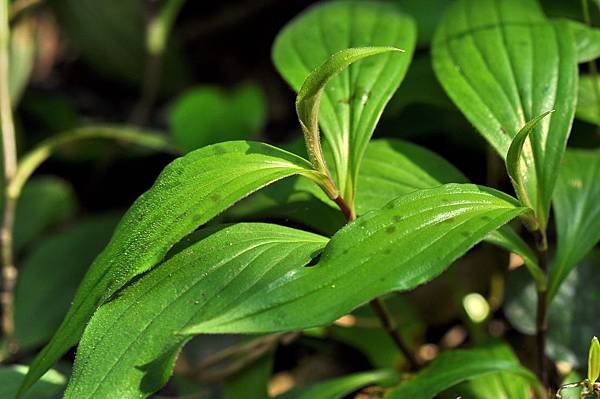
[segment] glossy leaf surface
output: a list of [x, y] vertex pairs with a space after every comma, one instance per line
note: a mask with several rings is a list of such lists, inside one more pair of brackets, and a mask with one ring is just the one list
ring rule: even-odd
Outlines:
[[[228, 227], [191, 246], [142, 277], [97, 311], [87, 327], [78, 352], [77, 363], [68, 398], [94, 394], [101, 398], [118, 391], [122, 398], [143, 396], [159, 388], [168, 378], [174, 355], [190, 335], [200, 333], [257, 333], [300, 329], [327, 324], [373, 298], [393, 290], [408, 290], [432, 279], [487, 234], [523, 211], [512, 199], [492, 190], [472, 185], [448, 185], [403, 196], [380, 211], [374, 211], [358, 219], [334, 235], [315, 266], [302, 267], [321, 251], [328, 240], [312, 234], [272, 225], [240, 224]], [[326, 309], [316, 305], [328, 302]]]
[[68, 310], [78, 285], [92, 262], [108, 242], [119, 219], [117, 214], [105, 214], [75, 223], [64, 231], [38, 241], [31, 249], [22, 262], [15, 292], [15, 317], [16, 337], [21, 349], [33, 348], [46, 342], [54, 333]]
[[469, 120], [490, 143], [502, 157], [506, 156], [513, 138], [526, 122], [547, 111], [557, 110], [537, 126], [523, 149], [523, 168], [527, 176], [524, 183], [540, 224], [546, 226], [553, 191], [575, 111], [577, 84], [577, 53], [571, 31], [565, 23], [547, 21], [536, 0], [461, 0], [451, 6], [438, 27], [433, 46], [434, 69], [445, 90]]
[[390, 46], [403, 49], [405, 53], [392, 52], [368, 58], [352, 65], [333, 78], [326, 86], [322, 97], [320, 113], [320, 123], [325, 140], [329, 143], [333, 153], [334, 162], [328, 166], [332, 169], [333, 176], [346, 199], [352, 203], [356, 178], [363, 154], [383, 109], [402, 81], [412, 57], [416, 39], [416, 28], [412, 19], [398, 11], [394, 5], [374, 2], [338, 1], [316, 5], [297, 17], [280, 32], [273, 47], [273, 59], [278, 70], [293, 89], [298, 90], [308, 75], [334, 53], [347, 48], [374, 46]]
[[[562, 284], [549, 307], [548, 318], [547, 355], [554, 360], [567, 362], [577, 368], [584, 368], [587, 363], [587, 359], [590, 339], [595, 335], [600, 328], [600, 320], [597, 316], [597, 307], [592, 304], [597, 303], [597, 288], [600, 283], [600, 276], [597, 271], [600, 264], [600, 255], [596, 250], [577, 265]], [[520, 333], [535, 335], [535, 319], [537, 300], [536, 290], [529, 277], [524, 270], [518, 269], [509, 275], [505, 299], [504, 311], [509, 321]]]
[[596, 28], [592, 28], [585, 24], [575, 21], [569, 21], [568, 24], [572, 30], [577, 49], [577, 54], [578, 62], [582, 63], [590, 61], [600, 57], [600, 29]]
[[173, 245], [237, 201], [266, 185], [292, 175], [305, 175], [317, 179], [317, 173], [311, 170], [308, 161], [279, 149], [262, 143], [240, 141], [222, 143], [197, 150], [174, 161], [165, 168], [153, 186], [136, 201], [121, 220], [109, 244], [95, 260], [81, 283], [69, 312], [51, 341], [38, 356], [32, 365], [27, 384], [32, 383], [70, 347], [76, 343], [86, 323], [96, 308], [135, 276], [151, 268], [159, 262]]
[[562, 283], [573, 269], [600, 240], [600, 150], [574, 150], [568, 150], [563, 162], [554, 200], [554, 207], [557, 235], [558, 235], [556, 256], [550, 270], [549, 289], [549, 294], [550, 301], [556, 293]]
[[516, 358], [508, 358], [493, 346], [451, 351], [442, 353], [412, 379], [390, 392], [387, 397], [391, 399], [402, 399], [406, 398], [417, 399], [430, 399], [445, 390], [459, 383], [494, 373], [510, 373], [524, 378], [535, 383], [536, 379], [535, 375], [525, 368], [521, 366]]
[[435, 187], [447, 183], [464, 183], [468, 181], [460, 171], [440, 156], [422, 147], [405, 141], [394, 139], [381, 139], [370, 142], [365, 153], [359, 174], [356, 201], [357, 212], [359, 215], [383, 206], [392, 199], [419, 189]]
[[203, 86], [192, 88], [176, 99], [169, 113], [169, 119], [174, 142], [186, 152], [220, 142], [233, 140], [248, 139], [262, 131], [266, 117], [266, 100], [260, 88], [256, 85], [246, 84], [238, 87], [231, 92], [226, 92], [221, 88], [213, 86]]

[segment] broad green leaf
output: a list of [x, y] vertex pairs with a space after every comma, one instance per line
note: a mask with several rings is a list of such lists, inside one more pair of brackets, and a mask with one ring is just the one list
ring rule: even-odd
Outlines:
[[568, 150], [561, 166], [561, 172], [557, 184], [554, 201], [554, 209], [558, 239], [556, 256], [550, 270], [548, 299], [551, 300], [558, 291], [561, 284], [581, 259], [600, 241], [600, 150]]
[[380, 208], [392, 199], [404, 194], [421, 189], [439, 186], [445, 183], [467, 183], [467, 178], [451, 164], [436, 154], [424, 148], [411, 143], [395, 139], [381, 139], [370, 142], [367, 148], [359, 174], [356, 200], [357, 214], [363, 214], [371, 210]]
[[145, 396], [162, 386], [170, 373], [174, 357], [182, 344], [194, 333], [256, 333], [303, 329], [327, 324], [373, 298], [394, 290], [408, 290], [434, 278], [490, 231], [497, 228], [522, 212], [513, 199], [490, 189], [471, 185], [448, 185], [433, 189], [420, 191], [401, 197], [384, 208], [361, 217], [334, 235], [315, 266], [302, 268], [327, 244], [325, 238], [279, 226], [259, 224], [239, 224], [224, 228], [182, 251], [145, 275], [97, 310], [88, 325], [79, 347], [74, 375], [66, 398], [109, 397], [117, 391], [121, 398]]
[[345, 200], [352, 205], [358, 172], [363, 154], [384, 107], [400, 84], [411, 60], [416, 40], [416, 28], [412, 19], [398, 11], [394, 5], [376, 2], [336, 1], [316, 5], [297, 17], [280, 32], [273, 47], [273, 59], [278, 70], [293, 89], [299, 90], [308, 75], [335, 53], [350, 48], [376, 46], [389, 46], [403, 49], [405, 53], [390, 52], [365, 59], [350, 66], [331, 79], [326, 86], [322, 97], [319, 122], [325, 139], [332, 149], [334, 163], [328, 165]]
[[572, 30], [577, 49], [577, 58], [579, 63], [588, 62], [600, 57], [600, 29], [589, 27], [588, 25], [575, 21], [568, 21], [568, 25]]
[[[49, 370], [31, 389], [23, 398], [26, 399], [53, 399], [60, 393], [66, 384], [66, 380], [65, 376], [55, 370]], [[21, 382], [27, 373], [28, 367], [23, 365], [11, 365], [13, 366], [0, 367], [0, 397], [8, 399], [14, 398]]]
[[80, 285], [68, 314], [50, 342], [35, 359], [24, 385], [24, 389], [32, 383], [60, 357], [66, 350], [77, 342], [87, 321], [96, 309], [100, 305], [136, 275], [143, 273], [161, 261], [170, 248], [184, 237], [244, 197], [266, 185], [292, 175], [303, 175], [317, 180], [321, 177], [310, 168], [308, 161], [279, 149], [262, 143], [238, 141], [209, 146], [192, 152], [174, 161], [165, 168], [153, 186], [136, 201], [121, 220], [109, 244], [95, 260]]
[[47, 176], [33, 179], [26, 184], [17, 203], [14, 231], [14, 248], [19, 251], [46, 230], [73, 216], [78, 207], [72, 189], [68, 183], [59, 178]]
[[575, 111], [577, 83], [577, 53], [571, 31], [565, 22], [552, 22], [546, 19], [536, 0], [460, 0], [451, 6], [438, 27], [433, 46], [434, 70], [444, 89], [465, 115], [502, 157], [506, 157], [510, 145], [517, 132], [530, 120], [552, 109], [557, 111], [537, 125], [523, 149], [523, 157], [525, 176], [524, 184], [542, 230], [546, 227], [553, 190]]
[[79, 347], [74, 373], [64, 398], [109, 398], [117, 396], [121, 399], [144, 397], [160, 388], [170, 376], [173, 361], [180, 348], [190, 337], [178, 333], [188, 324], [206, 317], [217, 317], [243, 301], [253, 293], [263, 296], [270, 285], [284, 284], [287, 275], [306, 265], [327, 242], [326, 238], [309, 233], [280, 226], [264, 224], [236, 224], [214, 232], [200, 233], [209, 236], [190, 245], [117, 295], [115, 299], [100, 307], [87, 326]]
[[[600, 254], [596, 251], [579, 263], [569, 275], [560, 287], [549, 307], [548, 318], [547, 355], [554, 360], [568, 362], [577, 368], [584, 368], [587, 362], [590, 337], [594, 336], [600, 329], [600, 321], [597, 315], [597, 288], [600, 283], [600, 276], [597, 271], [600, 264]], [[536, 288], [524, 269], [520, 268], [510, 274], [507, 283], [504, 308], [504, 312], [510, 322], [519, 332], [534, 336], [536, 329], [535, 319], [537, 302]]]
[[272, 353], [268, 353], [244, 369], [226, 379], [224, 383], [223, 392], [223, 399], [264, 399], [269, 397], [267, 390], [269, 379], [271, 375], [273, 367], [274, 357]]
[[513, 186], [518, 197], [523, 204], [532, 208], [536, 207], [535, 206], [528, 194], [526, 185], [527, 177], [527, 171], [522, 169], [523, 164], [521, 160], [523, 152], [523, 147], [530, 134], [534, 128], [541, 120], [554, 111], [552, 110], [544, 113], [534, 118], [525, 124], [521, 130], [516, 134], [512, 141], [506, 156], [506, 167]]
[[276, 397], [276, 399], [341, 399], [346, 397], [353, 392], [358, 390], [366, 386], [380, 384], [388, 385], [392, 384], [398, 380], [398, 375], [392, 370], [383, 369], [358, 373], [326, 381], [306, 387], [298, 387]]
[[15, 323], [17, 340], [21, 349], [35, 348], [50, 339], [68, 310], [76, 290], [88, 267], [108, 242], [119, 218], [117, 214], [104, 214], [80, 221], [61, 232], [39, 241], [30, 249], [22, 262], [15, 292]]
[[11, 27], [10, 37], [9, 72], [9, 90], [12, 104], [15, 109], [28, 83], [30, 75], [34, 65], [37, 45], [36, 40], [37, 34], [35, 24], [36, 21], [32, 18], [23, 18]]
[[385, 398], [394, 399], [430, 399], [447, 389], [462, 382], [470, 380], [495, 373], [507, 373], [524, 378], [536, 385], [538, 384], [535, 375], [519, 364], [516, 358], [508, 358], [502, 353], [498, 351], [497, 344], [477, 348], [456, 350], [442, 353], [412, 379], [400, 385], [389, 393]]
[[309, 158], [315, 169], [323, 173], [328, 173], [328, 169], [326, 165], [322, 149], [319, 128], [319, 119], [321, 99], [327, 82], [354, 63], [364, 58], [388, 52], [396, 51], [403, 52], [404, 50], [389, 46], [382, 46], [376, 47], [360, 47], [344, 49], [333, 54], [325, 60], [325, 62], [311, 72], [302, 85], [298, 93], [296, 101], [296, 109], [300, 124], [304, 134]]
[[247, 139], [261, 131], [265, 123], [266, 115], [266, 100], [259, 86], [251, 84], [238, 86], [231, 92], [226, 92], [222, 88], [214, 86], [201, 86], [191, 89], [176, 99], [170, 111], [169, 116], [171, 130], [175, 143], [186, 152], [212, 144], [229, 140]]
[[588, 379], [592, 384], [600, 377], [600, 343], [597, 337], [594, 336], [591, 343], [588, 356]]
[[536, 286], [541, 290], [545, 290], [547, 286], [547, 279], [545, 274], [539, 266], [536, 255], [526, 242], [509, 226], [505, 225], [497, 230], [490, 233], [486, 236], [486, 241], [516, 254], [522, 257], [525, 265], [536, 283]]
[[[525, 378], [506, 372], [488, 374], [480, 377], [474, 378], [451, 389], [442, 397], [450, 399], [454, 399], [461, 396], [466, 398], [475, 399], [530, 399], [531, 397], [529, 390], [530, 383]], [[518, 359], [508, 345], [500, 344], [487, 346], [495, 359], [499, 359], [506, 360], [518, 363]]]
[[600, 125], [600, 76], [586, 75], [580, 77], [579, 83], [578, 100], [576, 114], [577, 118], [592, 124]]

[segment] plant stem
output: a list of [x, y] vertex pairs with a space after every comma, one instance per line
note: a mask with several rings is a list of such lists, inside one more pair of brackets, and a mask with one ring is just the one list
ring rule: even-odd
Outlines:
[[8, 0], [0, 0], [0, 125], [2, 136], [2, 150], [4, 177], [4, 199], [2, 224], [0, 228], [0, 237], [2, 256], [2, 283], [0, 295], [0, 301], [2, 312], [1, 326], [3, 335], [6, 340], [8, 352], [12, 353], [16, 351], [16, 342], [14, 338], [14, 320], [13, 316], [14, 288], [17, 276], [17, 271], [14, 265], [13, 256], [13, 233], [14, 217], [16, 206], [16, 198], [11, 195], [8, 188], [12, 182], [16, 173], [17, 163], [14, 122], [12, 116], [12, 106], [9, 89], [9, 53], [10, 33], [8, 11]]
[[[547, 289], [538, 289], [537, 294], [536, 334], [537, 358], [539, 377], [546, 389], [550, 388], [548, 370], [547, 366], [548, 362], [545, 352], [546, 345], [547, 321], [547, 312], [548, 306], [547, 293]], [[547, 259], [547, 241], [545, 232], [537, 229], [533, 234], [535, 238], [538, 261], [539, 266], [546, 277], [548, 270]]]
[[[392, 339], [400, 351], [405, 357], [411, 370], [416, 370], [419, 368], [419, 364], [416, 358], [402, 337], [392, 316], [386, 307], [384, 301], [380, 298], [375, 298], [369, 302], [372, 309], [381, 322], [382, 326], [386, 332]], [[355, 212], [340, 195], [333, 199], [345, 216], [348, 224], [357, 218]]]

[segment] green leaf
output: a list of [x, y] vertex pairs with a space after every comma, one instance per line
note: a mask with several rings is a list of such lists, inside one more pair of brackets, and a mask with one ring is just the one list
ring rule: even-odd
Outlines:
[[577, 118], [592, 124], [600, 125], [600, 76], [586, 75], [580, 77], [579, 83], [578, 100], [576, 114]]
[[565, 22], [552, 22], [546, 19], [536, 0], [460, 0], [451, 6], [438, 27], [432, 49], [435, 72], [447, 93], [469, 120], [490, 143], [501, 156], [506, 157], [512, 140], [527, 121], [549, 110], [557, 111], [537, 126], [523, 149], [525, 168], [524, 184], [542, 230], [547, 226], [550, 203], [564, 150], [571, 127], [575, 109], [578, 71], [576, 49], [572, 34]]
[[182, 251], [144, 275], [97, 310], [87, 326], [79, 347], [74, 374], [66, 398], [109, 397], [119, 391], [119, 398], [142, 397], [159, 388], [167, 380], [176, 353], [189, 336], [199, 333], [258, 333], [302, 329], [327, 324], [369, 300], [390, 291], [411, 289], [434, 278], [489, 232], [515, 217], [525, 209], [517, 207], [514, 200], [493, 190], [472, 185], [448, 185], [433, 189], [419, 191], [400, 198], [382, 210], [371, 212], [350, 224], [335, 235], [324, 250], [317, 265], [303, 268], [328, 242], [323, 237], [279, 226], [258, 224], [239, 224], [224, 228]]
[[22, 262], [15, 292], [15, 324], [17, 341], [21, 349], [35, 348], [50, 339], [67, 312], [76, 290], [88, 267], [108, 242], [119, 219], [119, 215], [107, 214], [89, 218], [71, 226], [64, 231], [39, 241], [30, 250]]
[[403, 52], [403, 50], [393, 47], [387, 46], [385, 47], [361, 47], [344, 49], [333, 54], [322, 64], [310, 73], [302, 85], [298, 93], [296, 101], [296, 109], [300, 124], [303, 131], [306, 143], [308, 155], [315, 169], [323, 173], [329, 173], [327, 168], [321, 146], [319, 127], [319, 118], [321, 99], [327, 82], [354, 63], [364, 58], [388, 52], [395, 51]]
[[539, 266], [536, 255], [526, 242], [509, 226], [505, 225], [497, 230], [490, 233], [486, 236], [486, 241], [516, 254], [522, 257], [525, 265], [536, 283], [536, 287], [541, 290], [545, 290], [547, 287], [547, 279], [545, 274]]
[[553, 298], [558, 291], [561, 284], [577, 264], [600, 240], [600, 176], [600, 150], [568, 150], [562, 165], [561, 172], [557, 184], [554, 201], [554, 210], [556, 222], [557, 240], [557, 251], [555, 260], [551, 266], [549, 281], [549, 301]]
[[[526, 185], [527, 177], [527, 170], [522, 168], [527, 166], [522, 160], [523, 147], [527, 139], [534, 128], [541, 120], [555, 110], [550, 110], [534, 118], [525, 124], [513, 138], [506, 156], [506, 167], [513, 186], [518, 197], [523, 204], [533, 209], [535, 206], [528, 194]], [[529, 225], [534, 231], [537, 226]]]
[[588, 382], [594, 383], [600, 376], [600, 343], [597, 337], [594, 336], [591, 343], [588, 356]]
[[316, 5], [293, 20], [278, 35], [273, 48], [273, 58], [278, 71], [295, 90], [299, 90], [308, 75], [327, 60], [331, 55], [348, 48], [376, 46], [396, 47], [405, 50], [404, 55], [392, 52], [368, 58], [350, 66], [331, 79], [323, 92], [319, 121], [325, 139], [332, 149], [334, 163], [330, 166], [334, 178], [344, 198], [349, 204], [353, 203], [356, 181], [363, 154], [383, 109], [402, 81], [412, 57], [416, 39], [416, 28], [412, 19], [398, 11], [394, 5], [375, 2], [337, 1]]
[[392, 370], [378, 370], [358, 373], [326, 381], [306, 387], [298, 387], [276, 397], [276, 399], [341, 399], [366, 386], [378, 384], [390, 385], [398, 380], [397, 374]]
[[247, 139], [261, 131], [265, 123], [266, 115], [266, 99], [259, 86], [252, 84], [241, 85], [231, 92], [226, 92], [222, 88], [214, 86], [200, 86], [189, 90], [175, 100], [169, 115], [171, 130], [175, 143], [186, 152], [212, 144], [225, 141]]
[[[472, 379], [449, 390], [451, 394], [443, 396], [454, 399], [458, 397], [462, 397], [474, 399], [531, 399], [530, 384], [527, 379], [508, 372], [500, 372], [486, 375]], [[518, 359], [508, 345], [500, 344], [488, 346], [489, 350], [494, 358], [518, 363]]]
[[462, 382], [495, 373], [509, 373], [526, 379], [533, 383], [537, 389], [538, 385], [535, 375], [525, 368], [521, 366], [516, 358], [508, 358], [503, 354], [498, 352], [497, 344], [488, 346], [463, 350], [455, 350], [442, 353], [412, 379], [390, 392], [386, 397], [390, 399], [402, 399], [406, 398], [417, 399], [430, 399], [445, 390]]
[[572, 30], [577, 49], [577, 58], [579, 63], [588, 62], [600, 57], [600, 29], [589, 27], [588, 25], [575, 21], [568, 21], [568, 25]]
[[274, 357], [272, 353], [268, 353], [244, 369], [226, 379], [224, 383], [223, 392], [223, 399], [264, 399], [269, 397], [267, 389], [269, 380], [273, 367]]
[[237, 224], [217, 230], [201, 233], [198, 243], [194, 237], [188, 247], [145, 275], [97, 310], [87, 326], [79, 347], [74, 372], [64, 398], [112, 398], [118, 392], [119, 399], [145, 397], [160, 388], [170, 376], [173, 361], [180, 348], [190, 337], [178, 333], [188, 324], [207, 317], [217, 317], [255, 293], [262, 296], [269, 285], [284, 284], [287, 275], [306, 265], [327, 242], [326, 238], [309, 233], [280, 226], [264, 224]]
[[[62, 390], [66, 383], [66, 377], [55, 370], [49, 370], [31, 389], [23, 398], [26, 399], [54, 399]], [[6, 367], [0, 367], [0, 397], [8, 399], [14, 398], [21, 382], [27, 373], [28, 367], [23, 365], [13, 365]]]
[[356, 197], [357, 214], [363, 214], [371, 210], [380, 208], [392, 199], [419, 189], [436, 187], [446, 183], [464, 183], [468, 180], [460, 171], [440, 156], [422, 147], [404, 141], [393, 139], [381, 139], [373, 141], [369, 144], [365, 153], [358, 180], [359, 184]]
[[50, 342], [35, 359], [23, 387], [25, 389], [56, 361], [66, 350], [77, 342], [87, 321], [96, 309], [100, 305], [136, 275], [143, 273], [161, 261], [170, 248], [184, 237], [242, 198], [268, 184], [292, 175], [303, 175], [317, 180], [323, 177], [311, 170], [308, 161], [279, 149], [262, 143], [240, 141], [223, 143], [196, 150], [174, 161], [165, 168], [153, 186], [136, 201], [122, 219], [109, 244], [95, 260], [81, 283], [68, 314]]
[[[571, 364], [576, 368], [583, 368], [587, 361], [589, 339], [600, 330], [600, 321], [597, 315], [597, 288], [600, 283], [600, 276], [597, 271], [600, 264], [600, 254], [597, 250], [578, 264], [559, 288], [548, 310], [548, 330], [546, 351], [548, 356], [557, 361], [564, 361]], [[523, 334], [534, 335], [536, 331], [536, 324], [535, 320], [537, 301], [536, 288], [524, 268], [519, 268], [510, 274], [507, 282], [504, 308], [504, 312], [513, 327]]]
[[37, 46], [36, 37], [37, 33], [34, 19], [23, 18], [11, 27], [10, 36], [9, 73], [9, 89], [11, 101], [15, 109], [29, 81], [29, 78], [34, 65]]
[[78, 207], [74, 194], [70, 185], [62, 179], [48, 176], [33, 179], [25, 186], [18, 201], [16, 211], [14, 233], [14, 246], [16, 250], [20, 250], [46, 230], [73, 216]]

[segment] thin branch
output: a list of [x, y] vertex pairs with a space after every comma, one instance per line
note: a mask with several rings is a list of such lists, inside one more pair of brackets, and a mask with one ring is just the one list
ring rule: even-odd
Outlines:
[[12, 353], [16, 351], [16, 347], [13, 311], [14, 295], [14, 288], [17, 276], [17, 270], [14, 265], [13, 254], [13, 235], [14, 215], [16, 207], [16, 197], [11, 195], [8, 188], [15, 176], [17, 168], [17, 161], [14, 124], [12, 114], [12, 106], [9, 89], [9, 51], [10, 37], [8, 0], [0, 0], [0, 126], [2, 134], [2, 150], [4, 177], [4, 195], [3, 218], [0, 228], [0, 236], [2, 256], [2, 283], [0, 295], [0, 300], [2, 311], [2, 333], [6, 340], [8, 352]]

